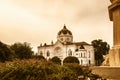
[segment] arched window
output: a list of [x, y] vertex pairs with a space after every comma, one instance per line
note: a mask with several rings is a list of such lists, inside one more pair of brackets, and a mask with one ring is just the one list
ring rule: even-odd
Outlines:
[[90, 50], [89, 52], [89, 59], [90, 57]]
[[40, 50], [40, 55], [43, 56], [43, 52], [41, 51]]
[[81, 60], [81, 66], [83, 64], [83, 60]]
[[50, 56], [50, 52], [48, 50], [47, 52], [47, 57], [49, 57]]
[[72, 50], [70, 48], [68, 51], [68, 56], [72, 56]]
[[84, 52], [84, 57], [86, 57], [85, 54]]
[[82, 54], [81, 52], [81, 56], [82, 58]]
[[89, 64], [90, 66], [91, 62], [89, 59]]

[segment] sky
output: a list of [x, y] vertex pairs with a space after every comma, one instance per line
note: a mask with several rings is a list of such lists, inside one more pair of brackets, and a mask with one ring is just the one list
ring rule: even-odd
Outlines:
[[112, 48], [113, 42], [113, 23], [109, 20], [108, 7], [111, 3], [110, 4], [110, 0], [0, 0], [0, 41], [9, 45], [13, 44], [16, 42], [22, 42], [20, 43], [26, 42], [30, 43], [33, 48], [34, 51], [37, 52], [37, 48], [41, 43], [45, 44], [44, 43], [50, 44], [53, 39], [54, 43], [56, 42], [57, 34], [63, 27], [64, 25], [65, 24], [68, 29], [72, 32], [74, 40], [74, 42], [79, 42], [84, 41], [90, 43], [91, 43], [92, 40], [98, 39], [102, 39], [102, 40], [107, 42]]

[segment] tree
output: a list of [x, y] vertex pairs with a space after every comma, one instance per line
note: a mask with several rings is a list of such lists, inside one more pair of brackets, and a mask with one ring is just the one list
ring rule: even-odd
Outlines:
[[49, 60], [56, 64], [61, 64], [61, 62], [60, 58], [59, 58], [56, 56], [51, 59]]
[[11, 49], [15, 51], [16, 57], [16, 58], [21, 59], [27, 59], [32, 57], [33, 52], [31, 47], [29, 46], [31, 45], [26, 42], [23, 43], [13, 43], [15, 44], [11, 45]]
[[9, 46], [1, 42], [0, 43], [0, 62], [4, 62], [7, 61], [12, 60], [14, 54], [13, 50], [11, 50]]
[[107, 54], [108, 54], [108, 52], [110, 48], [109, 44], [108, 43], [103, 41], [100, 39], [96, 40], [94, 40], [91, 42], [93, 47], [94, 47], [95, 57], [96, 65], [102, 65], [100, 64], [104, 61], [104, 57], [103, 56]]
[[63, 61], [63, 63], [78, 63], [79, 65], [79, 61], [78, 58], [77, 58], [73, 56], [70, 56], [66, 57]]

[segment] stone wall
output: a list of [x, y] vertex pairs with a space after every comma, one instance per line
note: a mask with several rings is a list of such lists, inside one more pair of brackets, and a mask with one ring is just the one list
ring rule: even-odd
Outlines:
[[106, 79], [112, 80], [110, 79], [115, 80], [120, 80], [120, 67], [91, 67], [92, 71], [92, 73], [97, 74]]

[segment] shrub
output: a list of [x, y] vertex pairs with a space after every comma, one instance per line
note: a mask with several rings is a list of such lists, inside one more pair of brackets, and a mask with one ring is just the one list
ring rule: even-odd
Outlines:
[[39, 60], [31, 59], [33, 60], [23, 60], [19, 61], [9, 62], [5, 64], [7, 66], [5, 67], [1, 67], [0, 72], [0, 79], [5, 80], [45, 80], [51, 75], [57, 71], [56, 67], [54, 66], [57, 66], [53, 64], [42, 60], [43, 61]]
[[79, 65], [79, 61], [78, 58], [77, 58], [73, 56], [70, 56], [66, 57], [63, 61], [63, 63], [78, 63]]
[[90, 76], [91, 74], [90, 70], [86, 67], [83, 67], [79, 65], [74, 63], [61, 65], [55, 64], [49, 61], [42, 60], [32, 59], [29, 59], [25, 60], [16, 60], [12, 62], [0, 63], [0, 80], [78, 80], [78, 76], [81, 75], [83, 75], [85, 77], [89, 76], [93, 79], [95, 78], [92, 78], [93, 76], [94, 75]]
[[56, 64], [61, 64], [61, 62], [60, 58], [59, 58], [55, 56], [56, 57], [54, 57], [51, 59], [49, 60]]
[[42, 60], [46, 60], [44, 56], [38, 55], [33, 55], [32, 58], [35, 59]]

